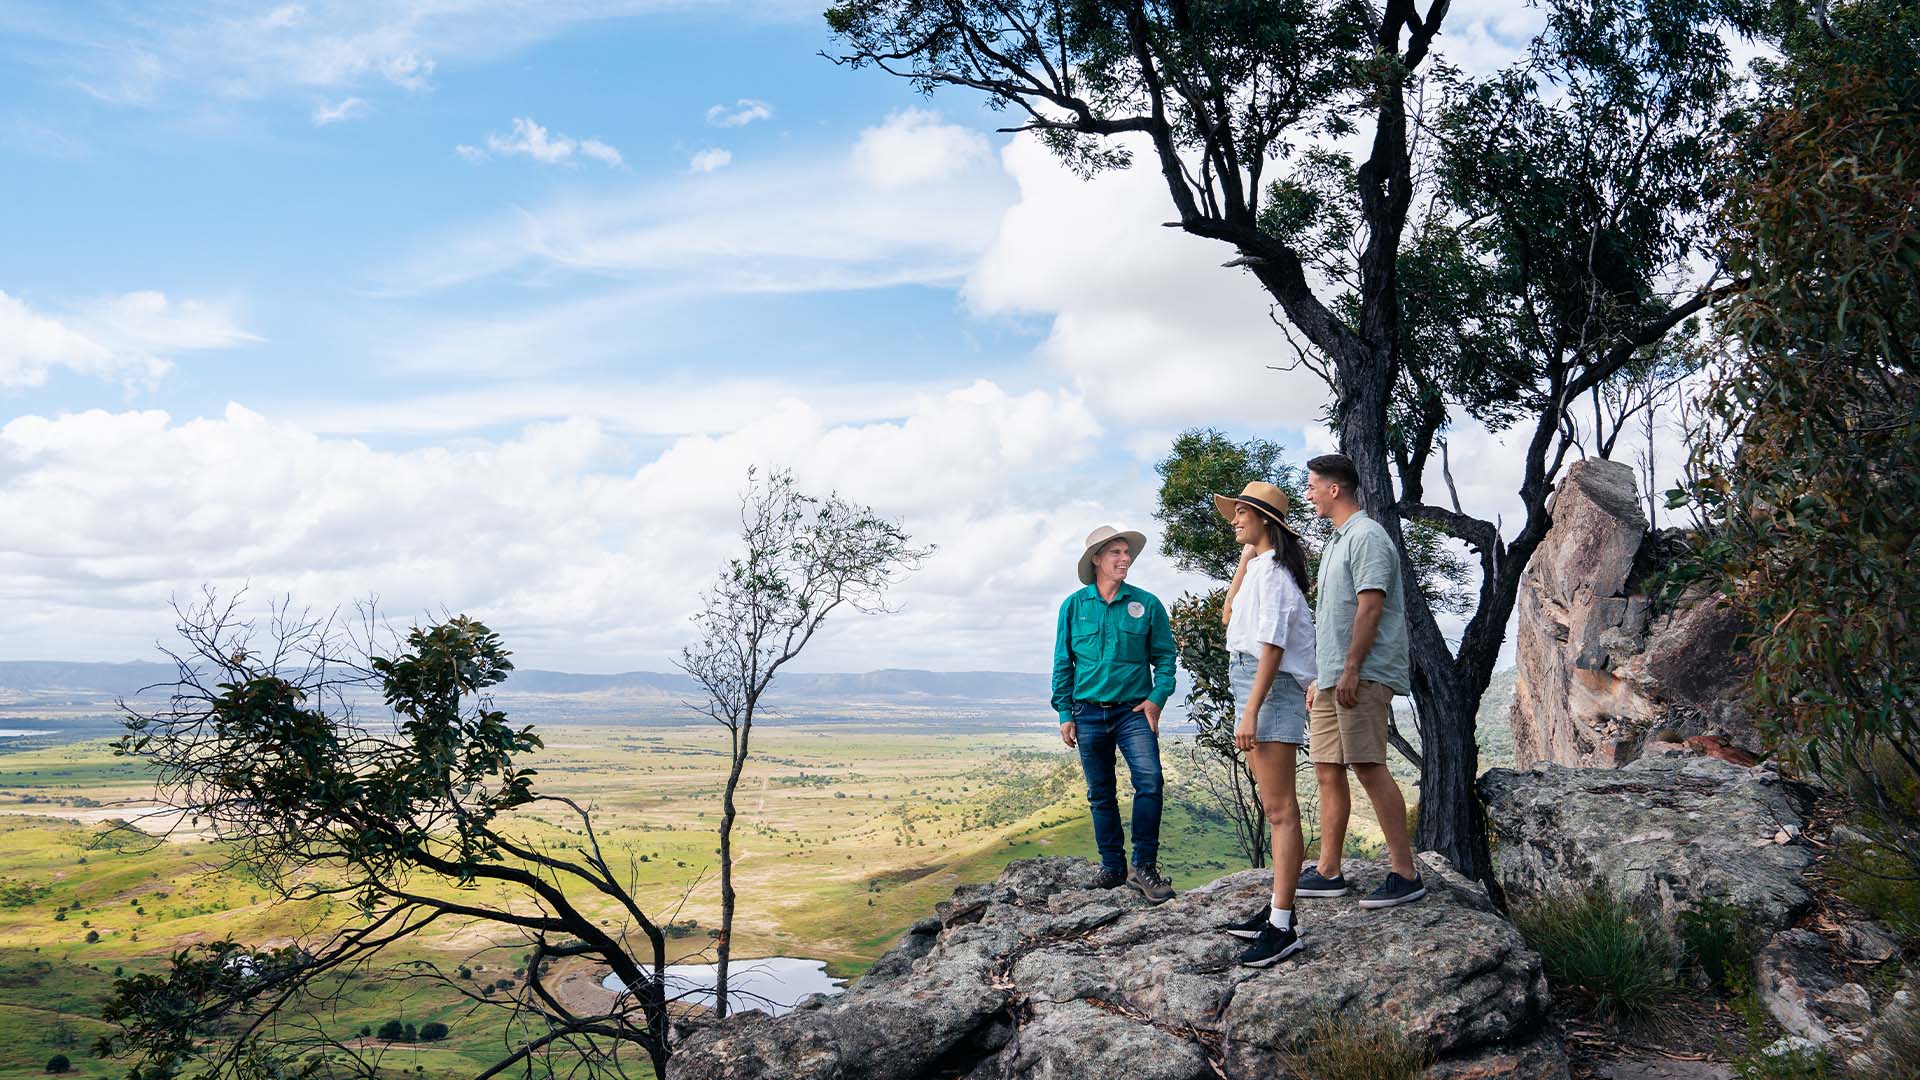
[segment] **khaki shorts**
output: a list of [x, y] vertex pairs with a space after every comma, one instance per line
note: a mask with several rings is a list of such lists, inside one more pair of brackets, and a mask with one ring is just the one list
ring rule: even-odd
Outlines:
[[1317, 689], [1309, 718], [1309, 758], [1317, 764], [1383, 764], [1387, 762], [1388, 734], [1394, 690], [1384, 684], [1370, 680], [1362, 680], [1358, 683], [1356, 704], [1352, 707], [1338, 706], [1334, 687]]

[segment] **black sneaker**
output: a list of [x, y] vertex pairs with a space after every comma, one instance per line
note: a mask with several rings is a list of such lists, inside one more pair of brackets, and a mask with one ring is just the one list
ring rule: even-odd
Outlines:
[[1126, 879], [1126, 883], [1136, 889], [1149, 901], [1155, 903], [1162, 903], [1173, 898], [1174, 891], [1169, 881], [1159, 874], [1155, 865], [1142, 866], [1135, 864], [1129, 869]]
[[1261, 929], [1254, 941], [1238, 958], [1238, 963], [1243, 966], [1263, 968], [1270, 966], [1299, 952], [1303, 947], [1296, 926], [1283, 929], [1269, 924]]
[[1124, 870], [1116, 869], [1109, 869], [1102, 867], [1091, 888], [1106, 890], [1120, 887], [1127, 883], [1128, 875]]
[[1361, 908], [1386, 908], [1419, 900], [1426, 895], [1423, 880], [1417, 876], [1410, 881], [1391, 871], [1384, 882], [1370, 894], [1358, 902]]
[[1219, 929], [1239, 938], [1251, 940], [1259, 937], [1263, 929], [1270, 925], [1270, 905], [1263, 904], [1252, 914], [1243, 920], [1220, 926]]
[[1333, 898], [1345, 896], [1349, 891], [1348, 881], [1341, 875], [1330, 878], [1324, 876], [1318, 871], [1317, 866], [1310, 866], [1302, 872], [1296, 888], [1296, 895], [1306, 898]]

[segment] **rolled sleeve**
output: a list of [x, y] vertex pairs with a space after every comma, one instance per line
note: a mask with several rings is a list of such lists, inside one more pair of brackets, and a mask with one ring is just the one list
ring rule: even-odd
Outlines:
[[1155, 598], [1152, 605], [1152, 624], [1150, 628], [1149, 657], [1153, 670], [1153, 687], [1148, 699], [1163, 709], [1175, 690], [1175, 673], [1176, 649], [1170, 626], [1170, 619], [1164, 606]]
[[1258, 643], [1284, 648], [1286, 644], [1286, 633], [1291, 615], [1292, 597], [1289, 590], [1285, 588], [1281, 576], [1285, 571], [1277, 567], [1270, 569], [1261, 579], [1261, 602], [1259, 608], [1259, 621], [1255, 629]]
[[1383, 535], [1371, 531], [1355, 537], [1347, 554], [1352, 585], [1355, 594], [1371, 590], [1389, 592], [1397, 576], [1397, 556], [1391, 544]]
[[1074, 663], [1069, 636], [1071, 616], [1072, 599], [1070, 597], [1060, 608], [1057, 626], [1051, 685], [1051, 707], [1056, 711], [1062, 724], [1072, 722], [1072, 696], [1074, 680]]

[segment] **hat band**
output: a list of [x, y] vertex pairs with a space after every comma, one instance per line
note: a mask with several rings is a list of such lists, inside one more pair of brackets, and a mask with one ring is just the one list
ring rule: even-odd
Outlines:
[[1249, 495], [1242, 494], [1233, 496], [1234, 501], [1244, 502], [1263, 512], [1277, 523], [1285, 527], [1284, 515], [1269, 504], [1259, 498]]

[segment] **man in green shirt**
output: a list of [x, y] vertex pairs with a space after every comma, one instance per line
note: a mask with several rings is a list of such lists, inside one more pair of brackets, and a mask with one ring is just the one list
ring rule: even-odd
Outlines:
[[[1157, 737], [1161, 711], [1174, 690], [1175, 648], [1166, 609], [1155, 596], [1126, 582], [1127, 571], [1146, 543], [1142, 533], [1102, 526], [1089, 535], [1078, 569], [1083, 588], [1070, 595], [1060, 607], [1054, 655], [1051, 704], [1059, 717], [1062, 742], [1079, 750], [1102, 867], [1100, 888], [1130, 885], [1156, 904], [1172, 898], [1174, 890], [1156, 868], [1163, 785]], [[1117, 802], [1116, 751], [1126, 760], [1134, 790], [1132, 815], [1133, 860], [1125, 863], [1123, 830]]]

